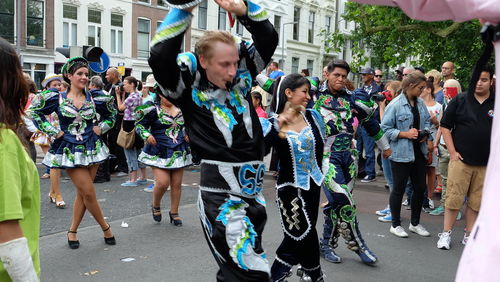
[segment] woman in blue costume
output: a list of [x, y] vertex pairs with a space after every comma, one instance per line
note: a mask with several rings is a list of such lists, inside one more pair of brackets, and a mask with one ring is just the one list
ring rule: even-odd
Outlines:
[[155, 178], [155, 184], [153, 190], [152, 213], [155, 221], [161, 222], [161, 213], [160, 204], [162, 198], [170, 185], [171, 189], [171, 207], [169, 212], [170, 222], [177, 226], [182, 226], [182, 221], [178, 213], [178, 209], [181, 196], [181, 187], [184, 168], [192, 163], [191, 157], [184, 126], [184, 118], [181, 111], [161, 95], [156, 95], [156, 103], [148, 101], [143, 105], [136, 108], [136, 129], [139, 135], [145, 140], [146, 144], [138, 159], [141, 162], [152, 167]]
[[311, 86], [309, 80], [299, 74], [293, 74], [277, 79], [270, 110], [278, 115], [267, 119], [261, 119], [267, 149], [274, 147], [277, 151], [280, 162], [280, 168], [276, 186], [277, 190], [277, 202], [279, 209], [284, 238], [276, 252], [276, 257], [271, 269], [271, 273], [273, 281], [284, 281], [290, 275], [292, 266], [299, 264], [301, 265], [297, 275], [301, 276], [301, 281], [325, 281], [320, 266], [320, 250], [316, 226], [321, 189], [321, 185], [324, 177], [321, 171], [321, 167], [325, 134], [323, 120], [319, 113], [314, 110], [305, 108], [311, 99], [309, 92]]
[[[63, 79], [71, 85], [68, 91], [60, 94], [55, 91], [45, 91], [34, 100], [30, 108], [30, 117], [38, 129], [55, 138], [48, 153], [43, 160], [43, 164], [51, 168], [65, 168], [77, 190], [76, 197], [74, 202], [71, 226], [68, 232], [68, 246], [73, 249], [78, 248], [80, 244], [76, 237], [77, 229], [87, 209], [104, 231], [104, 242], [109, 245], [115, 245], [116, 241], [109, 225], [105, 220], [96, 196], [95, 188], [93, 182], [99, 164], [107, 159], [109, 153], [100, 136], [114, 126], [116, 112], [112, 97], [101, 92], [90, 93], [85, 90], [89, 79], [89, 70], [88, 63], [83, 57], [73, 57], [62, 68]], [[46, 116], [54, 112], [58, 115], [60, 123], [60, 130], [47, 121]], [[100, 117], [100, 122], [94, 125], [98, 113]]]

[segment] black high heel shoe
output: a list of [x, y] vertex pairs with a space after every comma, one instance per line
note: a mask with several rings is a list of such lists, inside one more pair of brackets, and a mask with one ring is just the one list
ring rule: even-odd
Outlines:
[[[69, 236], [68, 238], [68, 245], [70, 248], [71, 249], [78, 249], [80, 245], [80, 244], [79, 240], [69, 240]], [[77, 234], [77, 232], [75, 231], [71, 231], [71, 230], [67, 232], [67, 234], [71, 233], [73, 234]]]
[[152, 205], [151, 209], [153, 218], [156, 222], [161, 222], [162, 218], [161, 212], [161, 208], [159, 207], [153, 207]]
[[[107, 245], [116, 245], [116, 240], [114, 236], [108, 238], [106, 237], [104, 237], [104, 240]], [[107, 228], [102, 230], [104, 232], [108, 231], [109, 230], [111, 226], [110, 227], [109, 223]]]
[[182, 226], [182, 220], [180, 218], [178, 213], [171, 213], [169, 210], [170, 223], [174, 225], [179, 227]]

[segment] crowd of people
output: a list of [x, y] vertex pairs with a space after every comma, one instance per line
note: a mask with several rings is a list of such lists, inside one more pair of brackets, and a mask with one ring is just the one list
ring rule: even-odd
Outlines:
[[[7, 87], [0, 88], [0, 202], [9, 203], [0, 212], [0, 280], [39, 281], [38, 235], [40, 220], [39, 180], [32, 147], [39, 144], [45, 155], [42, 163], [49, 169], [42, 177], [51, 180], [49, 198], [59, 209], [66, 206], [59, 189], [61, 169], [69, 176], [77, 190], [67, 241], [72, 250], [80, 247], [77, 231], [86, 211], [90, 212], [102, 230], [105, 244], [116, 245], [117, 241], [97, 201], [94, 183], [109, 181], [111, 173], [128, 174], [129, 179], [120, 186], [133, 187], [147, 183], [146, 166], [151, 167], [155, 176], [152, 186], [151, 214], [155, 222], [162, 221], [161, 202], [164, 195], [170, 189], [170, 224], [182, 226], [179, 210], [183, 169], [200, 159], [200, 180], [198, 204], [202, 228], [209, 247], [219, 267], [217, 281], [285, 281], [291, 274], [292, 267], [298, 264], [301, 281], [325, 281], [319, 258], [338, 264], [343, 259], [335, 253], [340, 235], [363, 263], [373, 266], [379, 259], [363, 239], [353, 194], [355, 178], [367, 183], [376, 180], [377, 151], [390, 194], [387, 207], [376, 212], [381, 222], [392, 222], [388, 231], [398, 237], [409, 237], [402, 224], [401, 209], [405, 204], [412, 211], [408, 230], [421, 236], [431, 236], [421, 222], [421, 211], [444, 216], [443, 232], [438, 235], [437, 248], [449, 250], [453, 225], [465, 205], [466, 227], [462, 242], [466, 244], [480, 208], [482, 188], [489, 154], [494, 100], [494, 71], [489, 67], [483, 67], [473, 93], [462, 92], [460, 84], [453, 76], [455, 64], [445, 61], [440, 71], [434, 70], [425, 73], [422, 67], [396, 69], [394, 81], [383, 81], [383, 70], [367, 68], [360, 71], [362, 82], [358, 89], [348, 78], [352, 69], [345, 60], [334, 59], [324, 67], [323, 78], [311, 77], [307, 69], [286, 75], [271, 58], [278, 44], [278, 36], [264, 9], [252, 2], [218, 0], [218, 4], [237, 18], [252, 35], [253, 42], [237, 42], [229, 32], [209, 31], [198, 40], [194, 52], [178, 53], [197, 0], [170, 10], [153, 39], [149, 63], [153, 71], [144, 83], [131, 76], [122, 79], [114, 67], [106, 72], [106, 86], [100, 76], [89, 77], [89, 62], [82, 57], [70, 58], [63, 67], [61, 75], [49, 74], [43, 82], [44, 91], [38, 93], [31, 80], [23, 75], [16, 52], [8, 42], [0, 38], [0, 69], [5, 70], [0, 79]], [[265, 167], [263, 159], [273, 149], [276, 160], [276, 199], [284, 235], [271, 267], [262, 246], [262, 235], [267, 217], [262, 188]], [[320, 209], [324, 213], [323, 233], [315, 230]], [[435, 208], [433, 196], [441, 193], [441, 205]], [[319, 203], [322, 191], [328, 201]]]

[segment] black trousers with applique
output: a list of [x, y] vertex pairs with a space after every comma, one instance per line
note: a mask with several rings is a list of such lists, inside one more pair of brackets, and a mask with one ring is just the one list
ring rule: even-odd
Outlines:
[[283, 274], [283, 270], [295, 265], [300, 264], [303, 268], [314, 281], [321, 276], [320, 259], [320, 250], [318, 236], [315, 226], [317, 222], [321, 188], [311, 181], [310, 190], [305, 190], [290, 186], [288, 186], [277, 189], [277, 204], [279, 209], [284, 237], [276, 252], [276, 257], [271, 270], [271, 274], [274, 280], [278, 281]]

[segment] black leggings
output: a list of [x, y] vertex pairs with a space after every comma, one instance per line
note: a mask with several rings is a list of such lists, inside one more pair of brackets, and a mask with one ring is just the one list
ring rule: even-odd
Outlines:
[[415, 226], [419, 224], [421, 211], [423, 203], [424, 193], [426, 186], [426, 160], [421, 152], [417, 151], [415, 157], [415, 161], [407, 163], [397, 162], [391, 161], [391, 165], [393, 176], [393, 189], [390, 195], [390, 199], [389, 199], [392, 218], [392, 226], [396, 227], [401, 225], [400, 217], [402, 200], [409, 177], [412, 183], [413, 195], [411, 199], [411, 224]]

